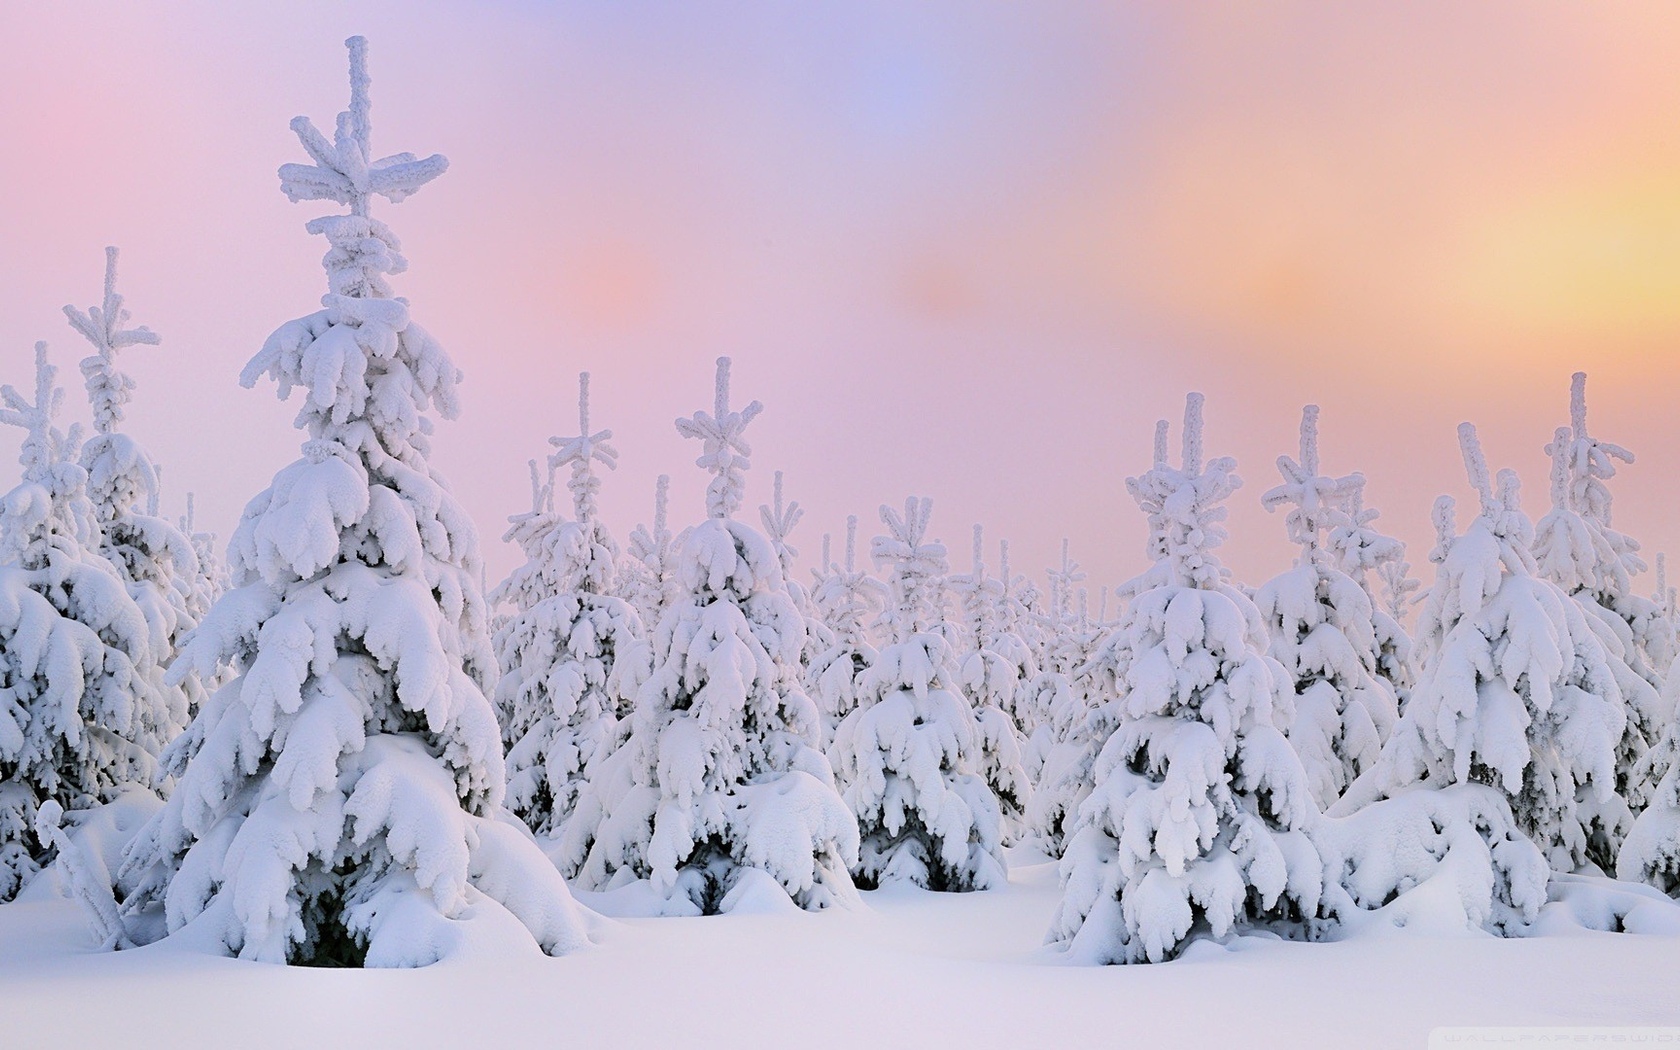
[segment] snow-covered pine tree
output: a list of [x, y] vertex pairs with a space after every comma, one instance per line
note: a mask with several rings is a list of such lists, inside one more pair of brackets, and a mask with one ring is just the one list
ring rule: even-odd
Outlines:
[[982, 525], [974, 525], [972, 572], [950, 578], [950, 588], [960, 598], [966, 637], [959, 659], [960, 686], [972, 705], [978, 734], [980, 770], [998, 801], [1004, 820], [1005, 842], [1013, 843], [1022, 834], [1032, 786], [1022, 763], [1023, 741], [1012, 713], [1037, 672], [1025, 643], [1002, 627], [1003, 582], [988, 575], [984, 566]]
[[[114, 565], [153, 631], [152, 647], [163, 665], [170, 663], [201, 615], [201, 572], [194, 542], [183, 530], [158, 514], [160, 473], [141, 445], [118, 428], [137, 384], [118, 367], [118, 352], [132, 345], [158, 345], [159, 337], [145, 327], [124, 328], [131, 315], [116, 288], [118, 249], [107, 247], [102, 304], [81, 312], [69, 304], [62, 308], [71, 326], [91, 344], [95, 352], [80, 363], [96, 431], [82, 447], [80, 459], [88, 478], [88, 496], [98, 525], [99, 553]], [[177, 736], [207, 694], [196, 675], [187, 674], [178, 685], [164, 686], [166, 739]]]
[[886, 608], [886, 589], [880, 581], [856, 564], [857, 516], [848, 516], [844, 566], [830, 564], [813, 591], [813, 601], [834, 639], [829, 649], [818, 656], [810, 669], [810, 681], [825, 723], [824, 740], [831, 740], [835, 727], [861, 702], [863, 676], [879, 655], [869, 639], [868, 625]]
[[[557, 450], [549, 459], [549, 483], [535, 495], [533, 514], [519, 516], [509, 534], [521, 542], [530, 560], [492, 598], [510, 597], [516, 610], [496, 631], [495, 644], [502, 673], [496, 692], [507, 747], [508, 807], [539, 835], [551, 835], [576, 807], [580, 787], [595, 766], [622, 743], [636, 692], [647, 672], [647, 652], [641, 620], [629, 603], [611, 593], [618, 567], [618, 548], [596, 513], [600, 484], [594, 465], [617, 466], [610, 430], [590, 432], [588, 374], [579, 376], [579, 437], [551, 439]], [[574, 520], [565, 522], [551, 511], [554, 470], [569, 467]]]
[[1640, 807], [1664, 772], [1645, 759], [1672, 719], [1675, 708], [1662, 697], [1666, 672], [1674, 660], [1675, 639], [1672, 625], [1654, 601], [1632, 592], [1631, 576], [1647, 567], [1638, 554], [1639, 544], [1611, 526], [1611, 495], [1605, 482], [1616, 474], [1616, 462], [1633, 463], [1633, 453], [1588, 434], [1584, 372], [1574, 374], [1571, 389], [1571, 427], [1559, 427], [1546, 450], [1552, 461], [1551, 508], [1535, 527], [1533, 549], [1539, 573], [1581, 605], [1604, 647], [1628, 716], [1617, 750], [1617, 793]]
[[[193, 549], [198, 570], [192, 582], [188, 600], [188, 611], [195, 624], [200, 621], [217, 600], [230, 586], [230, 576], [227, 565], [217, 549], [216, 534], [196, 529], [195, 495], [189, 491], [186, 496], [186, 512], [177, 522], [179, 530], [188, 537]], [[204, 683], [206, 690], [214, 688], [210, 683]]]
[[162, 687], [162, 667], [169, 653], [115, 567], [99, 554], [99, 525], [86, 493], [87, 472], [78, 463], [80, 426], [62, 432], [54, 422], [64, 397], [43, 343], [36, 343], [34, 402], [9, 386], [0, 388], [0, 422], [23, 428], [21, 483], [0, 498], [0, 901], [10, 900], [37, 872], [51, 845], [36, 829], [37, 810], [49, 803], [73, 811], [109, 801], [128, 786], [150, 787], [156, 782], [157, 756], [185, 719], [184, 702]]
[[946, 548], [925, 538], [932, 500], [908, 498], [903, 515], [884, 505], [880, 512], [888, 532], [872, 542], [873, 561], [888, 568], [891, 601], [883, 616], [893, 638], [864, 673], [858, 705], [837, 727], [830, 753], [863, 839], [855, 875], [866, 888], [902, 881], [938, 891], [964, 891], [1002, 886], [1007, 879], [1002, 848], [1003, 821], [997, 798], [981, 773], [980, 730], [967, 698], [961, 692], [957, 667], [945, 638], [935, 631], [935, 594], [947, 569]]
[[816, 690], [814, 664], [834, 646], [835, 638], [813, 606], [809, 592], [795, 579], [794, 563], [799, 551], [787, 542], [793, 529], [803, 517], [803, 511], [796, 501], [783, 501], [783, 471], [775, 471], [773, 478], [773, 504], [760, 506], [761, 521], [776, 553], [787, 591], [805, 622], [806, 637], [800, 653], [800, 681], [807, 694]]
[[[1517, 827], [1537, 845], [1554, 868], [1568, 872], [1589, 861], [1608, 868], [1628, 823], [1628, 810], [1615, 791], [1615, 749], [1626, 725], [1622, 697], [1605, 650], [1581, 606], [1536, 572], [1531, 525], [1518, 505], [1518, 477], [1508, 469], [1491, 478], [1473, 425], [1464, 423], [1458, 431], [1468, 476], [1480, 499], [1480, 513], [1460, 537], [1454, 535], [1452, 500], [1444, 496], [1436, 505], [1436, 579], [1423, 604], [1417, 638], [1419, 673], [1409, 704], [1377, 762], [1351, 786], [1331, 813], [1339, 815], [1416, 788], [1469, 784], [1497, 788], [1505, 795]], [[1491, 805], [1477, 802], [1476, 809], [1491, 813]]]
[[[1354, 496], [1364, 485], [1359, 474], [1333, 478], [1320, 473], [1318, 446], [1318, 405], [1303, 408], [1298, 461], [1284, 454], [1277, 461], [1284, 482], [1263, 494], [1262, 503], [1268, 510], [1289, 507], [1285, 522], [1290, 539], [1301, 548], [1295, 567], [1259, 587], [1254, 599], [1270, 636], [1269, 654], [1283, 665], [1294, 694], [1294, 717], [1284, 729], [1307, 771], [1317, 805], [1327, 808], [1356, 776], [1373, 763], [1399, 715], [1399, 706], [1393, 683], [1381, 675], [1384, 651], [1375, 608], [1367, 590], [1342, 567], [1345, 557], [1362, 575], [1372, 547], [1348, 528], [1354, 524]], [[1330, 534], [1339, 527], [1344, 529], [1340, 550], [1331, 545]]]
[[650, 630], [657, 625], [672, 596], [672, 553], [673, 537], [667, 525], [669, 475], [660, 474], [656, 482], [655, 509], [652, 528], [638, 524], [629, 537], [627, 555], [621, 562], [617, 592], [635, 607], [645, 627]]
[[[1375, 674], [1392, 688], [1400, 710], [1404, 709], [1413, 682], [1412, 639], [1402, 624], [1422, 582], [1409, 576], [1410, 563], [1405, 560], [1405, 544], [1381, 532], [1373, 524], [1380, 512], [1364, 505], [1364, 477], [1356, 473], [1347, 495], [1346, 513], [1328, 533], [1326, 544], [1336, 566], [1363, 588], [1372, 606], [1372, 622], [1376, 635], [1378, 658]], [[1370, 580], [1373, 571], [1382, 587], [1380, 593]]]
[[[729, 407], [729, 358], [718, 359], [714, 412], [677, 420], [678, 433], [704, 443], [697, 465], [713, 474], [707, 489], [708, 519], [680, 535], [673, 554], [674, 595], [653, 635], [653, 672], [638, 695], [631, 738], [590, 786], [562, 842], [561, 864], [579, 870], [586, 886], [601, 887], [646, 877], [675, 914], [723, 912], [767, 892], [784, 893], [802, 907], [815, 910], [848, 898], [853, 891], [846, 870], [857, 858], [857, 826], [833, 786], [831, 766], [819, 750], [821, 718], [799, 683], [799, 656], [804, 643], [804, 622], [785, 584], [775, 547], [764, 535], [732, 517], [742, 502], [750, 452], [743, 430], [763, 408], [756, 400], [738, 411]], [[583, 806], [593, 806], [599, 818], [585, 828]]]
[[193, 928], [195, 941], [254, 960], [409, 967], [435, 961], [463, 931], [456, 921], [478, 916], [493, 937], [521, 928], [548, 954], [585, 945], [585, 922], [558, 873], [501, 805], [505, 780], [498, 724], [486, 694], [496, 676], [473, 524], [428, 462], [433, 408], [447, 419], [456, 415], [458, 370], [391, 291], [386, 277], [407, 268], [394, 234], [368, 212], [375, 194], [399, 202], [445, 171], [443, 156], [372, 155], [364, 39], [352, 37], [349, 48], [351, 99], [330, 142], [303, 116], [291, 125], [315, 163], [281, 166], [281, 189], [293, 200], [327, 200], [347, 206], [350, 213], [313, 219], [306, 228], [329, 239], [325, 309], [279, 327], [242, 373], [245, 387], [269, 373], [282, 394], [305, 390], [296, 425], [307, 434], [302, 456], [248, 504], [231, 544], [235, 584], [197, 628], [171, 675], [233, 666], [238, 676], [211, 697], [171, 753], [180, 774], [176, 793], [132, 842], [119, 878], [128, 930], [136, 941]]
[[1190, 938], [1204, 932], [1216, 937], [1256, 925], [1300, 933], [1317, 914], [1326, 869], [1309, 834], [1318, 815], [1301, 762], [1273, 721], [1275, 709], [1287, 700], [1287, 685], [1265, 653], [1265, 628], [1252, 602], [1230, 583], [1213, 552], [1225, 537], [1223, 503], [1240, 484], [1230, 458], [1202, 461], [1202, 395], [1190, 394], [1186, 405], [1181, 468], [1167, 465], [1165, 426], [1157, 426], [1154, 466], [1126, 486], [1150, 519], [1148, 550], [1154, 566], [1121, 589], [1131, 600], [1096, 660], [1119, 724], [1096, 760], [1093, 792], [1082, 806], [1061, 865], [1063, 897], [1049, 936], [1081, 960], [1097, 963], [1159, 961], [1176, 956]]
[[1034, 698], [1029, 707], [1038, 722], [1027, 751], [1037, 766], [1037, 777], [1026, 821], [1039, 848], [1050, 857], [1061, 858], [1080, 806], [1091, 792], [1093, 765], [1114, 727], [1111, 708], [1098, 702], [1097, 683], [1093, 678], [1091, 661], [1103, 644], [1101, 633], [1092, 629], [1088, 614], [1079, 610], [1075, 597], [1086, 592], [1076, 585], [1086, 577], [1070, 556], [1068, 540], [1063, 540], [1060, 566], [1048, 573], [1051, 601], [1043, 622], [1047, 663], [1030, 685]]

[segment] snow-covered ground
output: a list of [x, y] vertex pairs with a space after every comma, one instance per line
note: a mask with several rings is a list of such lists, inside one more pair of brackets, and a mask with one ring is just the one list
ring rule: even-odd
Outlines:
[[[563, 958], [458, 956], [419, 971], [323, 970], [250, 963], [186, 952], [167, 944], [117, 953], [93, 952], [81, 912], [70, 900], [29, 900], [0, 907], [0, 1007], [8, 1046], [509, 1046], [952, 1047], [1106, 1046], [1422, 1048], [1436, 1025], [1680, 1025], [1680, 943], [1671, 937], [1587, 933], [1506, 940], [1477, 935], [1446, 939], [1413, 935], [1313, 945], [1245, 938], [1232, 949], [1204, 941], [1170, 964], [1092, 968], [1063, 965], [1039, 946], [1058, 898], [1052, 864], [1015, 867], [1008, 889], [960, 895], [898, 889], [864, 894], [864, 908], [813, 914], [796, 911], [701, 918], [626, 918], [600, 923], [597, 946]], [[604, 910], [626, 910], [621, 898], [578, 895]]]

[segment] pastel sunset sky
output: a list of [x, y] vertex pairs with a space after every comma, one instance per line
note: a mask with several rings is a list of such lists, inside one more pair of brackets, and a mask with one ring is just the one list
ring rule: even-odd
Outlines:
[[59, 308], [98, 300], [104, 245], [122, 246], [121, 290], [164, 345], [127, 356], [140, 388], [127, 426], [165, 467], [166, 511], [197, 491], [201, 525], [228, 537], [242, 505], [297, 453], [291, 406], [236, 379], [271, 329], [318, 306], [324, 243], [302, 229], [325, 206], [289, 203], [277, 189], [276, 167], [305, 157], [286, 124], [300, 113], [326, 128], [347, 100], [344, 37], [370, 37], [375, 151], [447, 154], [451, 171], [408, 202], [378, 211], [402, 238], [412, 267], [395, 284], [466, 373], [464, 417], [440, 428], [436, 461], [480, 524], [493, 580], [514, 564], [502, 521], [528, 505], [525, 461], [576, 428], [576, 372], [593, 372], [595, 424], [614, 429], [622, 467], [606, 481], [602, 507], [619, 538], [650, 516], [654, 476], [671, 473], [675, 525], [701, 517], [703, 478], [671, 420], [710, 404], [713, 358], [734, 356], [737, 399], [762, 399], [748, 507], [768, 500], [773, 468], [808, 512], [793, 540], [811, 564], [823, 533], [914, 492], [935, 497], [934, 529], [965, 569], [972, 523], [1012, 540], [1016, 569], [1041, 574], [1067, 535], [1095, 590], [1142, 568], [1143, 522], [1123, 483], [1147, 466], [1154, 420], [1179, 415], [1187, 389], [1208, 394], [1209, 453], [1234, 455], [1247, 483], [1234, 500], [1226, 561], [1250, 584], [1289, 566], [1283, 521], [1259, 507], [1307, 401], [1321, 404], [1325, 469], [1365, 471], [1382, 523], [1409, 542], [1414, 573], [1428, 580], [1429, 506], [1442, 491], [1469, 499], [1453, 428], [1476, 421], [1493, 464], [1517, 467], [1531, 516], [1547, 509], [1545, 442], [1566, 416], [1570, 372], [1588, 370], [1593, 429], [1639, 455], [1615, 482], [1617, 524], [1654, 550], [1680, 551], [1680, 74], [1680, 5], [1456, 2], [1209, 4], [840, 3], [56, 4], [10, 1], [0, 16], [0, 379], [27, 388], [33, 341], [50, 339], [77, 418], [87, 418], [75, 364], [85, 353]]

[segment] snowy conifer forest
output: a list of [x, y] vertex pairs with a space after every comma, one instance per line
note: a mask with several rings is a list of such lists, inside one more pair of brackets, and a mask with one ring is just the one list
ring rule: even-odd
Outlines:
[[[1663, 555], [1619, 528], [1617, 489], [1673, 482], [1641, 471], [1583, 371], [1555, 375], [1555, 430], [1521, 436], [1550, 462], [1549, 476], [1522, 476], [1490, 457], [1474, 419], [1453, 434], [1463, 463], [1432, 507], [1374, 507], [1368, 482], [1386, 468], [1342, 454], [1360, 406], [1296, 404], [1299, 441], [1284, 448], [1222, 448], [1208, 424], [1229, 407], [1192, 390], [1160, 409], [1151, 445], [1108, 449], [1114, 469], [1089, 483], [1122, 490], [1145, 537], [1136, 576], [1099, 580], [1066, 540], [1054, 565], [1030, 564], [991, 523], [955, 519], [923, 489], [820, 522], [799, 501], [825, 479], [783, 473], [756, 420], [823, 407], [754, 400], [762, 377], [724, 355], [673, 427], [694, 460], [665, 462], [635, 521], [607, 513], [625, 434], [591, 391], [670, 382], [568, 347], [577, 385], [552, 392], [548, 446], [494, 449], [529, 475], [528, 498], [499, 522], [474, 519], [437, 463], [458, 414], [497, 410], [464, 397], [483, 346], [447, 346], [423, 326], [433, 303], [407, 298], [402, 223], [451, 167], [385, 127], [425, 128], [355, 36], [346, 41], [348, 103], [331, 121], [297, 116], [277, 186], [323, 257], [319, 306], [272, 319], [241, 374], [202, 381], [274, 392], [294, 416], [296, 450], [222, 537], [207, 531], [128, 411], [149, 396], [130, 359], [184, 352], [124, 290], [152, 261], [90, 243], [85, 285], [64, 289], [69, 332], [5, 354], [0, 420], [20, 435], [0, 521], [0, 1045], [506, 1045], [729, 1046], [1420, 1046], [1438, 1025], [1680, 1025], [1680, 610]], [[1240, 501], [1256, 504], [1292, 553], [1253, 578], [1222, 561]], [[1402, 510], [1433, 523], [1433, 546], [1411, 548], [1384, 526]]]

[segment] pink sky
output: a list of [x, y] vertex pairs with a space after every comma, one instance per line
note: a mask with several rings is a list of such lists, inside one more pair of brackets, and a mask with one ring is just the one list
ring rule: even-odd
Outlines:
[[1367, 473], [1370, 496], [1426, 581], [1430, 503], [1441, 491], [1468, 497], [1453, 427], [1475, 420], [1494, 464], [1519, 468], [1531, 516], [1547, 509], [1545, 441], [1566, 416], [1569, 373], [1587, 369], [1594, 430], [1639, 454], [1614, 484], [1618, 524], [1654, 550], [1680, 550], [1680, 415], [1672, 407], [1680, 371], [1680, 7], [1670, 4], [977, 5], [939, 5], [355, 4], [7, 4], [0, 13], [0, 380], [26, 385], [32, 342], [45, 337], [77, 395], [82, 348], [58, 308], [97, 299], [104, 244], [123, 247], [122, 291], [164, 345], [127, 358], [140, 387], [128, 426], [166, 468], [167, 510], [197, 491], [202, 523], [228, 537], [241, 506], [297, 453], [291, 408], [236, 378], [272, 328], [317, 306], [324, 244], [301, 227], [324, 207], [285, 201], [274, 169], [304, 157], [286, 123], [300, 113], [326, 127], [346, 101], [343, 37], [370, 36], [376, 151], [445, 152], [452, 170], [406, 204], [383, 209], [412, 262], [396, 285], [466, 373], [464, 418], [441, 429], [437, 461], [480, 524], [493, 578], [512, 566], [502, 519], [527, 505], [525, 461], [575, 426], [575, 374], [593, 372], [596, 425], [612, 427], [623, 458], [602, 503], [619, 537], [650, 514], [654, 476], [671, 473], [676, 524], [700, 517], [704, 480], [670, 421], [709, 404], [713, 357], [734, 356], [738, 398], [761, 398], [749, 507], [768, 499], [773, 468], [809, 513], [793, 540], [810, 561], [824, 532], [913, 492], [935, 497], [934, 528], [965, 567], [972, 522], [1013, 541], [1017, 569], [1041, 572], [1066, 534], [1097, 587], [1140, 569], [1143, 525], [1123, 482], [1146, 466], [1154, 419], [1178, 416], [1186, 389], [1208, 394], [1210, 453], [1235, 455], [1247, 484], [1234, 501], [1226, 561], [1251, 584], [1289, 565], [1282, 520], [1258, 507], [1307, 400], [1322, 404], [1325, 469]]

